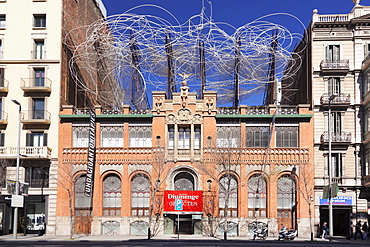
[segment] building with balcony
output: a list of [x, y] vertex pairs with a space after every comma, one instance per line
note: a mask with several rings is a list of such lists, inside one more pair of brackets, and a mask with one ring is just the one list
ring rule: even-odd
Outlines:
[[[368, 53], [370, 45], [370, 30], [368, 26], [369, 21], [370, 7], [361, 5], [358, 1], [353, 1], [355, 5], [348, 14], [320, 14], [318, 10], [314, 10], [311, 22], [306, 31], [305, 36], [295, 50], [302, 51], [303, 64], [294, 77], [290, 81], [282, 82], [283, 86], [283, 95], [288, 93], [293, 88], [298, 89], [296, 93], [290, 95], [290, 102], [299, 103], [301, 99], [305, 99], [312, 104], [314, 115], [313, 126], [314, 152], [313, 156], [315, 169], [315, 224], [319, 230], [323, 222], [328, 222], [329, 215], [328, 200], [322, 200], [323, 188], [329, 184], [329, 173], [332, 169], [332, 183], [337, 183], [339, 189], [337, 199], [333, 200], [333, 235], [344, 235], [349, 234], [350, 224], [359, 220], [368, 222], [368, 214], [369, 202], [361, 196], [362, 186], [361, 179], [364, 175], [366, 165], [363, 161], [362, 146], [363, 142], [362, 127], [365, 121], [362, 117], [361, 103], [366, 92], [362, 86], [362, 62]], [[329, 148], [330, 147], [331, 161], [329, 164]], [[290, 83], [295, 86], [284, 87]], [[303, 96], [301, 91], [307, 92]], [[317, 230], [317, 235], [321, 234]]]
[[[77, 109], [70, 105], [63, 106], [60, 115], [59, 154], [61, 165], [59, 175], [66, 183], [58, 187], [57, 224], [59, 234], [70, 235], [72, 218], [74, 221], [74, 233], [79, 234], [104, 235], [148, 235], [148, 227], [153, 235], [177, 234], [216, 235], [251, 236], [254, 224], [268, 224], [270, 236], [277, 236], [279, 224], [298, 229], [301, 237], [310, 237], [310, 224], [309, 211], [313, 190], [312, 138], [305, 138], [313, 132], [312, 118], [313, 114], [308, 105], [284, 106], [273, 105], [257, 107], [240, 106], [236, 108], [216, 107], [216, 91], [203, 91], [203, 98], [198, 99], [196, 93], [191, 93], [184, 80], [179, 93], [173, 93], [173, 98], [167, 98], [166, 92], [158, 91], [153, 92], [153, 108], [149, 111], [131, 110], [128, 105], [121, 111], [106, 110], [100, 106], [95, 107], [95, 127], [91, 127], [91, 118], [89, 109]], [[85, 195], [91, 192], [90, 185], [87, 190], [85, 185], [94, 180], [92, 198]], [[176, 209], [173, 198], [181, 198], [182, 206]], [[93, 160], [95, 169], [92, 176], [88, 173]], [[95, 148], [91, 143], [91, 133], [95, 133]], [[89, 155], [91, 147], [96, 158]]]
[[[1, 0], [0, 5], [1, 12], [0, 17], [0, 234], [8, 234], [16, 232], [27, 234], [31, 233], [55, 235], [56, 231], [57, 177], [58, 165], [58, 139], [59, 113], [62, 102], [68, 102], [74, 105], [75, 93], [66, 93], [67, 89], [76, 87], [70, 74], [68, 64], [71, 51], [62, 41], [66, 33], [78, 26], [86, 25], [105, 16], [105, 10], [101, 1], [89, 0], [76, 1], [58, 0], [21, 0], [17, 1]], [[17, 137], [19, 120], [21, 124], [20, 143], [20, 160], [19, 179], [22, 188], [28, 187], [28, 189], [22, 189], [21, 193], [25, 195], [23, 207], [19, 208], [18, 228], [13, 230], [14, 210], [9, 199], [15, 192], [14, 188], [16, 177]], [[13, 99], [18, 102], [20, 106], [13, 103]], [[84, 99], [84, 95], [79, 95], [80, 99]], [[19, 21], [21, 15], [22, 19], [22, 26]], [[85, 75], [79, 75], [81, 79]], [[78, 42], [77, 37], [74, 41]]]

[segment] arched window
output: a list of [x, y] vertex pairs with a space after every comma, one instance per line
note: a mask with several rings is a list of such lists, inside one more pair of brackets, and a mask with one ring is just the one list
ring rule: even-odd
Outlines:
[[294, 179], [292, 179], [291, 175], [287, 174], [282, 176], [278, 179], [277, 188], [277, 198], [278, 206], [277, 204], [278, 214], [278, 224], [284, 224], [286, 227], [295, 229], [295, 217], [296, 195], [296, 185]]
[[121, 212], [121, 181], [119, 177], [115, 174], [110, 174], [105, 177], [103, 181], [103, 208], [104, 216], [120, 216]]
[[131, 182], [131, 212], [132, 216], [148, 216], [149, 214], [150, 198], [150, 183], [149, 179], [146, 175], [142, 174], [138, 174], [133, 177], [133, 178]]
[[248, 185], [248, 216], [251, 217], [266, 217], [266, 204], [267, 206], [266, 200], [267, 198], [266, 181], [262, 174], [255, 174], [249, 178]]
[[238, 184], [237, 180], [234, 176], [230, 174], [226, 174], [220, 179], [219, 184], [219, 212], [220, 216], [225, 216], [225, 211], [227, 214], [227, 216], [237, 217], [238, 215]]
[[85, 186], [86, 174], [79, 176], [75, 181], [75, 198], [74, 202], [75, 220], [75, 234], [90, 234], [91, 212], [91, 198], [86, 196], [85, 196], [84, 192]]
[[181, 172], [176, 175], [174, 179], [174, 189], [177, 190], [182, 190], [193, 191], [194, 189], [194, 178], [190, 173], [186, 172]]

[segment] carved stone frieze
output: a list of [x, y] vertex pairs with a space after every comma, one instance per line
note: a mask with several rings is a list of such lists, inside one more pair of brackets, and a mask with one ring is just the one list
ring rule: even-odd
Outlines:
[[190, 109], [186, 108], [182, 108], [178, 110], [176, 114], [171, 113], [167, 115], [166, 122], [166, 124], [201, 124], [202, 122], [202, 116], [199, 114], [193, 114]]

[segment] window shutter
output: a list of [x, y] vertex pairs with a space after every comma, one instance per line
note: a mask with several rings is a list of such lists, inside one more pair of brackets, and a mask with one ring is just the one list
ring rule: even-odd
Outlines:
[[33, 146], [33, 134], [31, 133], [26, 133], [26, 146]]
[[47, 138], [48, 134], [46, 133], [44, 133], [43, 136], [43, 146], [47, 146]]
[[3, 147], [4, 147], [5, 135], [5, 133], [0, 133], [0, 146]]

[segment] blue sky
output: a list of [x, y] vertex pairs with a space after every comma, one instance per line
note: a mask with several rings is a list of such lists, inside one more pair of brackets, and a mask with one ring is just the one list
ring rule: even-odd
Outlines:
[[[193, 16], [201, 13], [202, 5], [204, 1], [206, 16], [210, 16], [212, 8], [212, 18], [214, 22], [224, 22], [230, 24], [236, 28], [240, 27], [255, 20], [264, 16], [276, 13], [286, 13], [294, 16], [300, 20], [284, 15], [275, 15], [263, 20], [266, 20], [281, 25], [288, 29], [292, 33], [298, 33], [303, 34], [304, 30], [309, 24], [311, 20], [313, 10], [317, 9], [319, 14], [346, 14], [350, 12], [354, 6], [353, 0], [259, 0], [255, 1], [251, 0], [211, 0], [211, 7], [206, 0], [102, 0], [109, 16], [123, 13], [135, 7], [146, 4], [156, 5], [165, 8], [170, 12], [178, 19], [180, 23], [184, 23]], [[130, 11], [132, 13], [150, 15], [161, 17], [175, 24], [172, 17], [167, 13], [157, 8], [147, 6], [134, 9]], [[243, 103], [249, 105], [260, 105], [263, 98], [259, 95], [255, 95]], [[370, 6], [370, 0], [361, 0], [360, 4]], [[223, 26], [226, 32], [230, 34], [233, 30]]]
[[[354, 5], [352, 0], [259, 0], [255, 1], [251, 0], [212, 0], [212, 9], [214, 21], [221, 22], [226, 22], [236, 27], [239, 27], [258, 18], [271, 13], [288, 13], [297, 17], [303, 22], [304, 26], [308, 25], [311, 19], [313, 9], [318, 9], [319, 14], [342, 14], [349, 13]], [[103, 0], [108, 13], [108, 15], [120, 14], [128, 10], [133, 7], [144, 4], [154, 4], [166, 8], [182, 22], [184, 22], [192, 16], [200, 13], [202, 5], [202, 0]], [[294, 21], [290, 18], [283, 18], [280, 16], [270, 20], [286, 26], [292, 32], [303, 33], [303, 28], [298, 22]], [[139, 10], [135, 10], [134, 13], [159, 15], [160, 16], [165, 16], [163, 12], [158, 11], [153, 8], [146, 7]], [[365, 5], [370, 5], [370, 0], [361, 0], [360, 4]], [[205, 0], [206, 11], [209, 15], [209, 6]]]

